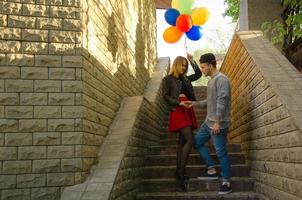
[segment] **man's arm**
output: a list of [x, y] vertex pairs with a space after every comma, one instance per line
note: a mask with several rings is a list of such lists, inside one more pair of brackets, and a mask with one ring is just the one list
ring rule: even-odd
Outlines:
[[217, 119], [215, 119], [219, 122], [222, 121], [223, 114], [224, 114], [229, 103], [230, 99], [230, 84], [227, 78], [225, 77], [219, 77], [217, 80], [216, 88], [217, 90], [217, 108], [216, 115]]
[[220, 123], [222, 120], [223, 115], [226, 110], [227, 105], [228, 106], [230, 99], [230, 85], [228, 79], [225, 77], [219, 77], [217, 80], [216, 84], [217, 98], [217, 103], [216, 118], [213, 125], [212, 129], [212, 133], [214, 134], [218, 134], [220, 131]]

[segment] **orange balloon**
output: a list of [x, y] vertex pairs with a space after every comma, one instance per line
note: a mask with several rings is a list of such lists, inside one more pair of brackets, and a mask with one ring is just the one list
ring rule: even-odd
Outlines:
[[163, 36], [164, 40], [168, 43], [174, 43], [178, 41], [181, 37], [183, 33], [183, 32], [179, 30], [174, 26], [170, 26], [172, 27], [169, 27], [164, 31]]
[[201, 8], [195, 8], [193, 11], [191, 16], [192, 20], [194, 26], [199, 26], [205, 24], [208, 20], [210, 16], [210, 13], [208, 9], [204, 7], [199, 7]]

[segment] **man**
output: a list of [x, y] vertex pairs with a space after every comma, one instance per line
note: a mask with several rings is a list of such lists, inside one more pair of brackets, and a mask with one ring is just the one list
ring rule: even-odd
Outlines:
[[207, 114], [205, 122], [203, 123], [195, 136], [195, 145], [197, 150], [207, 165], [207, 169], [204, 175], [197, 178], [203, 180], [213, 180], [218, 179], [218, 175], [215, 169], [213, 160], [205, 143], [211, 139], [215, 148], [220, 163], [223, 181], [218, 193], [221, 194], [226, 194], [232, 192], [230, 180], [230, 163], [226, 148], [227, 142], [227, 136], [228, 128], [230, 124], [231, 96], [230, 89], [230, 83], [227, 77], [216, 69], [216, 61], [215, 57], [211, 52], [200, 56], [200, 66], [202, 73], [206, 76], [210, 76], [211, 78], [207, 86], [207, 98], [203, 101], [194, 102], [193, 104], [203, 107], [207, 107]]

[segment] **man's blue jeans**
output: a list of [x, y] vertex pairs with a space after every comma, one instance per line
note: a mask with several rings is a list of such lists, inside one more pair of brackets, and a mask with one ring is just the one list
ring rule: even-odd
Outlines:
[[226, 143], [227, 145], [227, 136], [228, 128], [222, 129], [220, 129], [220, 133], [219, 133], [215, 135], [211, 133], [211, 128], [205, 123], [203, 123], [195, 136], [195, 146], [197, 150], [204, 160], [208, 168], [212, 168], [215, 164], [209, 152], [208, 147], [205, 146], [206, 142], [212, 138], [213, 144], [215, 148], [220, 164], [222, 175], [224, 181], [229, 181], [230, 179], [230, 163], [229, 158], [227, 152]]

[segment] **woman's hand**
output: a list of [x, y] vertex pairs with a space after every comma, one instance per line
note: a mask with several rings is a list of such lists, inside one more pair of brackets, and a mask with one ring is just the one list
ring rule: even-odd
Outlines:
[[193, 61], [193, 55], [187, 52], [186, 51], [187, 57], [187, 58], [189, 61]]
[[183, 106], [187, 108], [191, 108], [194, 104], [196, 102], [192, 101], [183, 101], [179, 103], [181, 104], [179, 105]]

